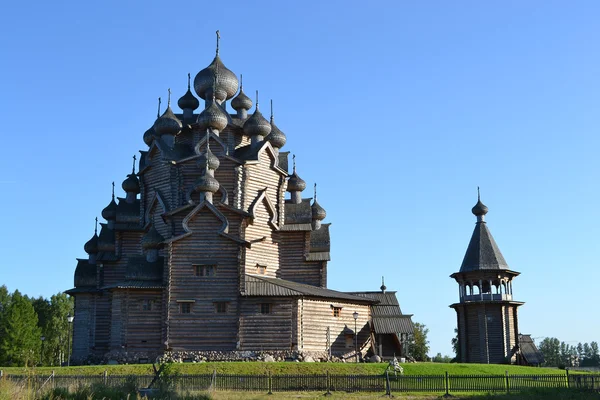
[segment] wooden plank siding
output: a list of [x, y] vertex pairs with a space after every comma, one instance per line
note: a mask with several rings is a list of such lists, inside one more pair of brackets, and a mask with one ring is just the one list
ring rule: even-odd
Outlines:
[[[127, 317], [123, 322], [126, 334], [125, 345], [128, 351], [152, 351], [157, 352], [163, 349], [162, 330], [163, 321], [162, 298], [162, 290], [133, 290], [129, 289], [126, 294], [127, 304]], [[143, 309], [146, 301], [150, 302], [150, 310]]]
[[[238, 294], [238, 265], [239, 245], [229, 239], [218, 235], [222, 222], [209, 209], [203, 208], [188, 222], [193, 234], [171, 244], [169, 268], [169, 332], [168, 339], [170, 347], [174, 349], [203, 350], [234, 350], [237, 342], [238, 318], [237, 310]], [[196, 277], [193, 265], [197, 264], [216, 265], [217, 269], [216, 277]], [[192, 301], [190, 314], [181, 314], [179, 301]], [[227, 313], [216, 313], [214, 302], [227, 302]]]
[[73, 346], [72, 344], [73, 357], [78, 358], [83, 358], [88, 356], [93, 344], [92, 340], [94, 327], [93, 322], [94, 318], [95, 304], [94, 294], [82, 293], [76, 296], [75, 301], [75, 310], [73, 324]]
[[[344, 331], [348, 329], [354, 332], [354, 320], [352, 314], [356, 311], [359, 315], [357, 320], [358, 338], [358, 344], [360, 348], [370, 337], [370, 329], [369, 325], [370, 315], [370, 306], [330, 300], [299, 299], [298, 304], [300, 319], [300, 336], [301, 350], [310, 351], [327, 351], [327, 327], [330, 331], [332, 354], [341, 354], [353, 351], [354, 346], [347, 347], [346, 335]], [[339, 318], [334, 316], [332, 305], [342, 308]]]
[[305, 260], [305, 256], [308, 252], [308, 246], [310, 239], [310, 232], [302, 231], [280, 231], [275, 235], [279, 244], [279, 263], [280, 267], [276, 277], [286, 280], [317, 286], [322, 286], [322, 271], [324, 262], [309, 262]]
[[[295, 324], [293, 309], [295, 305], [295, 299], [282, 297], [282, 298], [275, 297], [273, 298], [245, 298], [241, 300], [240, 315], [240, 349], [257, 351], [268, 350], [292, 350], [295, 344], [293, 335], [295, 331], [293, 327]], [[269, 314], [261, 314], [261, 305], [262, 303], [271, 304], [271, 309]]]

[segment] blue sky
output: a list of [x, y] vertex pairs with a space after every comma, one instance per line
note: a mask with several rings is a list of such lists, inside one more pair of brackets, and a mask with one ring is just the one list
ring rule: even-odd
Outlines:
[[340, 290], [377, 290], [383, 274], [389, 290], [397, 290], [403, 311], [430, 328], [431, 353], [449, 354], [456, 317], [448, 305], [458, 300], [458, 286], [448, 275], [459, 270], [476, 219], [469, 211], [476, 201], [476, 186], [481, 186], [489, 227], [511, 268], [522, 273], [514, 282], [515, 299], [526, 302], [519, 314], [520, 331], [536, 337], [554, 336], [572, 344], [600, 339], [600, 322], [589, 309], [596, 303], [600, 275], [596, 251], [599, 239], [598, 138], [600, 97], [598, 3], [593, 1], [561, 2], [557, 1], [451, 2], [416, 1], [238, 2], [119, 2], [12, 2], [3, 6], [4, 22], [0, 25], [2, 138], [0, 215], [2, 223], [0, 283], [33, 296], [48, 295], [71, 288], [76, 257], [85, 257], [83, 245], [93, 233], [94, 219], [109, 202], [111, 180], [119, 184], [130, 170], [131, 156], [145, 147], [141, 135], [155, 120], [157, 98], [172, 89], [175, 100], [185, 92], [187, 72], [194, 74], [212, 62], [216, 29], [221, 29], [221, 56], [227, 68], [243, 76], [247, 94], [259, 88], [263, 113], [273, 98], [277, 124], [289, 137], [284, 149], [297, 155], [299, 175], [309, 183], [318, 182], [320, 203], [326, 208], [332, 227], [332, 260], [329, 264], [329, 287]]

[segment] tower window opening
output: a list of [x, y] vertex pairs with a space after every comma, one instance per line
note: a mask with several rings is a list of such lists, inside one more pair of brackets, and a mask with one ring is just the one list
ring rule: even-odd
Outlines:
[[341, 315], [341, 313], [342, 307], [332, 307], [332, 312], [334, 317], [340, 317]]

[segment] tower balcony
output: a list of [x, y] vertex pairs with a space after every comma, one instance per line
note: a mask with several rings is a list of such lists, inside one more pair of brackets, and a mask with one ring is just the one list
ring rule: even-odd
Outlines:
[[512, 301], [512, 294], [500, 293], [502, 294], [483, 293], [481, 294], [466, 295], [461, 298], [461, 302], [478, 301]]

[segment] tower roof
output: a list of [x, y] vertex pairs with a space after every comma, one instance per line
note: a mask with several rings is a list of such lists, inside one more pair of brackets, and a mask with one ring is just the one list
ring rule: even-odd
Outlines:
[[480, 270], [488, 270], [492, 269], [505, 270], [510, 270], [500, 250], [487, 226], [485, 220], [481, 217], [486, 214], [488, 209], [480, 200], [478, 194], [478, 202], [473, 209], [473, 213], [478, 217], [477, 222], [470, 241], [459, 272], [468, 272]]

